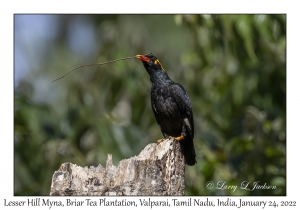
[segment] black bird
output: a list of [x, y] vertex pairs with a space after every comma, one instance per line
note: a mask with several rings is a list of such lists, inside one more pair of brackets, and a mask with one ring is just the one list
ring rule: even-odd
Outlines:
[[[168, 76], [158, 59], [152, 54], [145, 55], [137, 55], [136, 57], [141, 60], [150, 77], [150, 81], [152, 82], [151, 95], [151, 105], [157, 122], [165, 138], [173, 137], [180, 142], [182, 152], [185, 158], [185, 163], [191, 166], [196, 164], [196, 156], [193, 142], [194, 134], [194, 129], [192, 107], [188, 96], [184, 88], [179, 84], [172, 81]], [[161, 139], [157, 141], [159, 143], [165, 139]]]

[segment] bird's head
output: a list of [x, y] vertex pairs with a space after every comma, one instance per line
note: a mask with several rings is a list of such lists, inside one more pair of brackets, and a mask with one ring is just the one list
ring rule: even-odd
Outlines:
[[151, 52], [150, 54], [142, 55], [136, 55], [136, 58], [140, 59], [142, 61], [145, 68], [148, 72], [150, 75], [156, 72], [163, 71], [163, 72], [165, 71], [160, 62]]

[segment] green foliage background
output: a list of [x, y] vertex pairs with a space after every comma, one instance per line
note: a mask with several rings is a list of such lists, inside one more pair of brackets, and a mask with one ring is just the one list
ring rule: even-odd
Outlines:
[[[28, 69], [14, 87], [14, 195], [49, 195], [52, 175], [63, 162], [71, 162], [82, 166], [104, 164], [108, 153], [113, 154], [113, 161], [116, 166], [121, 159], [137, 155], [147, 144], [156, 142], [162, 135], [153, 115], [150, 104], [150, 91], [151, 85], [148, 75], [140, 61], [136, 59], [123, 61], [104, 66], [92, 67], [77, 70], [62, 80], [52, 83], [52, 80], [59, 77], [70, 69], [83, 64], [101, 62], [151, 52], [158, 57], [171, 79], [183, 85], [189, 94], [193, 109], [195, 125], [195, 146], [198, 164], [192, 167], [186, 167], [186, 195], [286, 195], [286, 15], [46, 15], [52, 22], [44, 27], [56, 32], [51, 39], [36, 39], [31, 46], [21, 38], [27, 34], [15, 34], [15, 47], [22, 50], [26, 57]], [[224, 181], [226, 185], [240, 185], [244, 180], [252, 183], [258, 180], [260, 185], [276, 185], [276, 190], [257, 189], [252, 191], [238, 189], [236, 191], [205, 188], [208, 181], [213, 181], [215, 185], [220, 181]], [[20, 25], [17, 21], [28, 15], [15, 15], [15, 33]], [[15, 66], [23, 64], [15, 55]], [[31, 20], [37, 20], [46, 16], [34, 15]], [[73, 37], [77, 37], [74, 50], [71, 43]], [[21, 73], [15, 68], [15, 78]], [[83, 41], [95, 40], [89, 45]], [[22, 27], [23, 32], [33, 30]], [[85, 35], [86, 29], [92, 32]]]

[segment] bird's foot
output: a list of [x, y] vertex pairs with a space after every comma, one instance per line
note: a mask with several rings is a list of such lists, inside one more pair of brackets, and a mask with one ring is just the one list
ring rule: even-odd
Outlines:
[[165, 140], [165, 138], [164, 138], [157, 140], [157, 142], [158, 144]]
[[164, 138], [157, 140], [157, 142], [158, 144], [164, 141], [164, 140], [173, 138], [174, 140], [179, 141], [183, 140], [185, 137], [182, 135], [178, 137], [169, 136], [168, 138]]
[[174, 137], [174, 138], [176, 141], [180, 141], [184, 139], [185, 137], [182, 135], [178, 137]]

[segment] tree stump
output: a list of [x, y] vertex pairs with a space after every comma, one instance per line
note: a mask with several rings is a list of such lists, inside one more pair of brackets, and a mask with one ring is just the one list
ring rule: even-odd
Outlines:
[[141, 151], [139, 155], [126, 159], [120, 161], [117, 167], [112, 164], [112, 155], [108, 155], [105, 168], [99, 164], [97, 167], [92, 166], [83, 168], [72, 163], [67, 162], [62, 164], [59, 170], [54, 172], [52, 180], [50, 195], [55, 196], [77, 196], [94, 195], [98, 196], [119, 195], [141, 195], [145, 196], [156, 195], [160, 196], [167, 195], [184, 195], [184, 191], [185, 187], [184, 182], [185, 165], [184, 158], [181, 151], [179, 142], [175, 141], [174, 139], [170, 138], [159, 144], [153, 143], [148, 145]]

